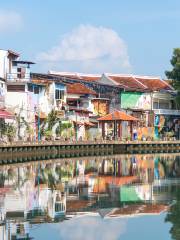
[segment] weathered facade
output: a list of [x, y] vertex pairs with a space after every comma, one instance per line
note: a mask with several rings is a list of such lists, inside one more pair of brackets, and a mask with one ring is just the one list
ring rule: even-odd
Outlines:
[[[121, 109], [122, 109], [128, 113], [133, 115], [141, 120], [137, 127], [138, 127], [138, 135], [139, 139], [146, 138], [159, 138], [161, 133], [165, 136], [167, 131], [171, 131], [166, 128], [171, 124], [173, 128], [174, 121], [180, 117], [180, 111], [176, 110], [175, 96], [175, 92], [173, 88], [166, 82], [157, 77], [141, 76], [132, 75], [110, 74], [103, 74], [100, 82], [116, 86], [120, 86], [125, 89], [120, 94]], [[124, 125], [124, 132], [126, 128]]]

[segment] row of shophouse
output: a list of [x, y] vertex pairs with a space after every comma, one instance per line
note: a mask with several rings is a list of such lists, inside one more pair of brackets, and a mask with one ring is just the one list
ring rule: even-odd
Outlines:
[[97, 75], [93, 74], [84, 74], [50, 71], [46, 74], [31, 72], [30, 68], [34, 63], [30, 61], [26, 61], [22, 60], [19, 54], [10, 50], [0, 50], [0, 122], [2, 131], [4, 123], [16, 125], [16, 139], [31, 140], [43, 139], [42, 128], [48, 128], [47, 121], [52, 111], [56, 112], [57, 122], [50, 128], [53, 139], [63, 138], [78, 140], [91, 140], [95, 138], [104, 138], [131, 139], [135, 132], [137, 139], [179, 138], [179, 121], [180, 113], [175, 102], [176, 92], [168, 82], [157, 77], [115, 74], [111, 74], [105, 73]]

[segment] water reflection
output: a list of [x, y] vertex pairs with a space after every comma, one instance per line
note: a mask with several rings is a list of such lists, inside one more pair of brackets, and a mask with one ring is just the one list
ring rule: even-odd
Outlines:
[[[171, 232], [174, 239], [179, 239], [180, 193], [179, 189], [180, 181], [179, 177], [180, 173], [180, 155], [142, 155], [101, 157], [83, 158], [44, 162], [37, 162], [26, 164], [9, 165], [0, 167], [0, 235], [2, 240], [11, 239], [31, 239], [30, 233], [34, 226], [43, 223], [53, 223], [71, 219], [75, 216], [90, 215], [99, 216], [105, 219], [117, 218], [126, 218], [130, 216], [140, 216], [146, 214], [156, 215], [169, 210], [169, 212], [166, 217], [166, 221], [170, 221], [173, 225]], [[176, 203], [170, 208], [175, 199]]]

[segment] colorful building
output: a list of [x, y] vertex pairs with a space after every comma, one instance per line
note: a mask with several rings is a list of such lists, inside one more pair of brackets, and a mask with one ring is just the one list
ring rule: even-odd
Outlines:
[[[121, 109], [134, 116], [141, 120], [137, 126], [138, 132], [138, 139], [158, 139], [163, 136], [164, 137], [169, 134], [170, 135], [174, 125], [174, 121], [180, 117], [180, 112], [177, 108], [175, 101], [175, 97], [176, 93], [174, 89], [167, 82], [163, 80], [158, 77], [142, 76], [131, 75], [113, 74], [103, 74], [99, 82], [121, 87], [125, 90], [120, 93]], [[126, 128], [126, 126], [123, 127]]]

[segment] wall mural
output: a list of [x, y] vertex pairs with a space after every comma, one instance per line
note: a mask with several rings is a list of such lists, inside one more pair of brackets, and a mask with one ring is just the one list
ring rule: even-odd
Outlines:
[[99, 116], [104, 116], [108, 114], [109, 112], [109, 102], [107, 100], [93, 99], [92, 102], [94, 108], [94, 112], [93, 110], [94, 114], [95, 114]]
[[137, 130], [137, 134], [138, 140], [143, 140], [144, 138], [146, 139], [150, 138], [153, 139], [154, 137], [155, 132], [154, 131], [154, 127], [139, 127]]
[[121, 107], [126, 109], [128, 108], [135, 109], [139, 109], [150, 110], [151, 108], [151, 97], [149, 93], [131, 92], [123, 92], [125, 93], [121, 93]]
[[165, 122], [165, 117], [161, 115], [160, 117], [160, 115], [156, 115], [154, 121], [154, 127], [155, 139], [159, 139], [161, 130], [163, 129]]

